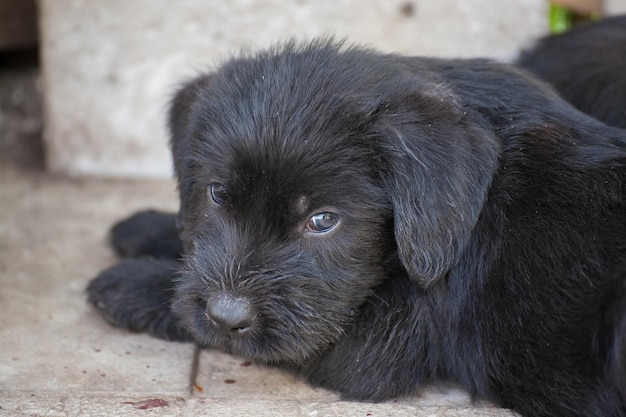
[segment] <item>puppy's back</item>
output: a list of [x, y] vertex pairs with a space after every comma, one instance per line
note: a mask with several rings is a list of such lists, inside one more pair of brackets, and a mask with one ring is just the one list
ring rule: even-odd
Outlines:
[[516, 63], [548, 82], [569, 102], [582, 111], [610, 125], [626, 128], [626, 15], [606, 19], [596, 23], [587, 24], [560, 35], [549, 36], [542, 39], [532, 48], [522, 53]]

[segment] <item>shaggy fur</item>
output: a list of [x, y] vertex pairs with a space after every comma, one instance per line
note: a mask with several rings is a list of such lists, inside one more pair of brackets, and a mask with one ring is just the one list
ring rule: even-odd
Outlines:
[[562, 96], [580, 110], [612, 126], [626, 128], [626, 15], [608, 18], [595, 23], [585, 24], [566, 33], [547, 37], [541, 40], [531, 49], [523, 53], [516, 63], [553, 85]]
[[[516, 69], [484, 60], [450, 60], [401, 57], [319, 41], [304, 45], [287, 44], [265, 52], [233, 58], [218, 69], [186, 83], [173, 100], [170, 116], [171, 142], [181, 200], [179, 217], [184, 253], [175, 279], [171, 260], [127, 260], [100, 274], [89, 286], [89, 299], [116, 325], [170, 339], [194, 339], [197, 343], [261, 361], [295, 368], [313, 384], [338, 391], [347, 399], [378, 401], [415, 393], [419, 387], [439, 378], [455, 381], [474, 395], [518, 411], [525, 416], [625, 416], [626, 244], [626, 132], [600, 123], [574, 109], [544, 85]], [[142, 245], [135, 245], [128, 255], [143, 256]], [[118, 230], [133, 226], [133, 220], [118, 224]], [[167, 306], [173, 279], [172, 313]]]

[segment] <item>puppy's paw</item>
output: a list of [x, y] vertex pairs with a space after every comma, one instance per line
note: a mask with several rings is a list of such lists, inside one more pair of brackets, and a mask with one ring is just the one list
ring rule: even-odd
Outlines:
[[181, 327], [177, 317], [170, 311], [170, 302], [172, 295], [173, 279], [179, 266], [178, 262], [171, 260], [143, 259], [126, 259], [103, 271], [89, 283], [87, 290], [88, 296], [88, 301], [98, 308], [106, 320], [115, 326], [137, 332], [147, 332], [154, 336], [167, 340], [188, 341], [192, 340], [188, 333]]
[[137, 213], [119, 222], [112, 227], [110, 237], [111, 245], [118, 255], [122, 257], [148, 257], [178, 259], [181, 255], [183, 249], [176, 224], [176, 214], [160, 212], [153, 210], [145, 210]]

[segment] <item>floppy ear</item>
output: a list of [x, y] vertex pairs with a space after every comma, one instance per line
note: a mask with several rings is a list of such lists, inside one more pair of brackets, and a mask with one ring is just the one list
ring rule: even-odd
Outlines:
[[479, 126], [456, 103], [454, 97], [443, 89], [418, 89], [404, 85], [388, 96], [378, 115], [377, 128], [383, 136], [383, 162], [385, 166], [384, 181], [394, 209], [394, 229], [399, 258], [411, 278], [415, 280], [424, 288], [428, 288], [446, 273], [460, 258], [467, 244], [482, 209], [493, 174], [497, 168], [500, 146], [498, 140], [492, 132]]
[[180, 230], [183, 217], [190, 199], [194, 181], [193, 172], [193, 143], [194, 133], [197, 129], [197, 103], [199, 96], [199, 90], [207, 86], [209, 79], [209, 75], [202, 75], [186, 83], [175, 95], [170, 104], [168, 123], [170, 134], [170, 143], [180, 199], [180, 206], [177, 220], [177, 224]]

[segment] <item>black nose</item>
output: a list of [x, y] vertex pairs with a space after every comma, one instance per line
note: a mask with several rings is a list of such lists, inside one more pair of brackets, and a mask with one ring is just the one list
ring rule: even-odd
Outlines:
[[246, 299], [238, 298], [228, 295], [220, 295], [210, 299], [207, 303], [206, 314], [209, 320], [219, 328], [223, 332], [233, 335], [237, 335], [245, 333], [253, 326], [255, 317], [250, 304]]

